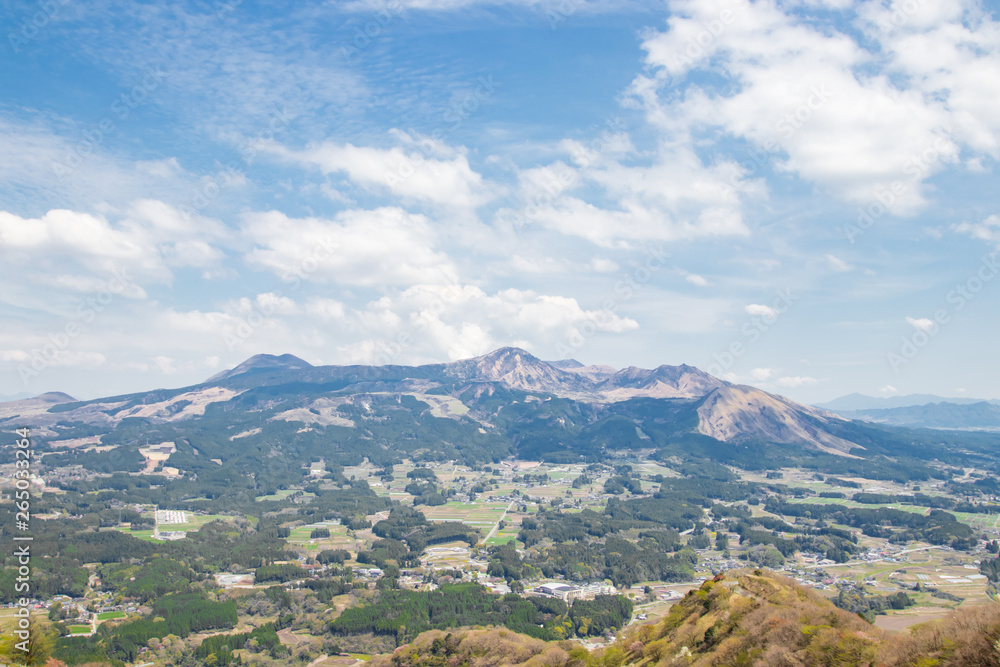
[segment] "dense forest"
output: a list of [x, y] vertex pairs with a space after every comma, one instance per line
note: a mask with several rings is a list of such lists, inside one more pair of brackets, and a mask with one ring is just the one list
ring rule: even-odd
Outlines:
[[395, 637], [400, 644], [426, 630], [454, 628], [466, 625], [496, 625], [546, 640], [578, 636], [598, 635], [610, 630], [620, 629], [631, 617], [632, 603], [621, 596], [599, 596], [593, 601], [574, 600], [568, 607], [562, 600], [540, 597], [523, 597], [513, 594], [498, 597], [475, 583], [444, 585], [437, 591], [421, 592], [402, 590], [382, 590], [376, 600], [346, 610], [329, 626], [334, 634], [346, 636], [370, 633]]

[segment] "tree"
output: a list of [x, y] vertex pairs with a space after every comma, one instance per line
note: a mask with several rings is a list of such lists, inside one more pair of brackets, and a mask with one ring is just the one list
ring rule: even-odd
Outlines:
[[50, 656], [54, 647], [55, 633], [51, 625], [44, 624], [35, 617], [28, 618], [27, 639], [22, 639], [14, 633], [14, 628], [9, 625], [4, 630], [3, 635], [0, 639], [0, 659], [7, 664], [25, 665], [31, 667], [44, 665]]

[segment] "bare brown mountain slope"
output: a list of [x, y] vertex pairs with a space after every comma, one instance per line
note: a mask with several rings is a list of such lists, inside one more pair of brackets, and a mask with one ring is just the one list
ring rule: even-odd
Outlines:
[[522, 349], [514, 347], [504, 347], [484, 355], [443, 365], [444, 372], [450, 376], [466, 380], [496, 382], [512, 388], [528, 391], [548, 392], [563, 396], [578, 395], [589, 391], [593, 383], [587, 378], [561, 369], [541, 360]]
[[597, 386], [596, 390], [608, 401], [618, 401], [638, 397], [661, 398], [699, 398], [716, 389], [727, 386], [727, 383], [706, 373], [695, 367], [684, 364], [677, 366], [662, 365], [651, 370], [634, 367], [629, 367], [618, 372]]
[[746, 385], [731, 385], [718, 388], [711, 392], [699, 409], [699, 432], [719, 440], [729, 442], [753, 438], [778, 443], [808, 443], [821, 450], [840, 455], [847, 455], [850, 450], [859, 446], [817, 428], [808, 418], [818, 420], [821, 424], [845, 420], [831, 413], [799, 404], [787, 399]]
[[632, 366], [618, 371], [606, 366], [584, 366], [575, 361], [546, 362], [519, 348], [505, 347], [484, 355], [443, 365], [445, 372], [452, 376], [468, 380], [496, 382], [515, 389], [553, 393], [558, 396], [600, 402], [616, 402], [640, 397], [651, 398], [700, 398], [717, 388], [727, 386], [727, 383], [687, 364], [676, 366], [663, 365], [651, 370]]

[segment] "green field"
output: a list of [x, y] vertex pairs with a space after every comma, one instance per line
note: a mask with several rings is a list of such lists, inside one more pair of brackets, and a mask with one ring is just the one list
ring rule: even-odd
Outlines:
[[468, 503], [456, 502], [449, 502], [445, 505], [435, 506], [429, 506], [421, 505], [417, 507], [430, 521], [458, 521], [468, 525], [489, 529], [499, 521], [510, 503], [496, 502], [473, 501]]
[[847, 499], [833, 498], [823, 498], [816, 497], [812, 498], [789, 498], [787, 502], [795, 504], [807, 504], [826, 505], [830, 504], [839, 505], [852, 508], [866, 508], [870, 509], [881, 508], [887, 508], [925, 515], [930, 513], [930, 508], [912, 505], [907, 505], [898, 503], [880, 504], [866, 504]]
[[516, 537], [520, 529], [520, 526], [507, 526], [502, 530], [497, 532], [495, 535], [485, 542], [486, 546], [502, 545], [511, 541], [515, 542], [515, 546], [520, 549], [524, 546], [522, 542], [517, 541]]
[[90, 633], [92, 629], [90, 625], [69, 625], [70, 634], [83, 634]]
[[127, 616], [125, 612], [115, 611], [105, 612], [98, 614], [97, 619], [99, 621], [121, 619]]
[[[345, 548], [353, 551], [355, 547], [355, 540], [348, 536], [347, 526], [333, 524], [332, 522], [322, 522], [303, 526], [292, 528], [288, 540], [289, 544], [311, 551], [325, 549]], [[330, 538], [318, 538], [314, 539], [310, 537], [313, 530], [318, 528], [325, 528], [330, 531]]]
[[153, 537], [153, 530], [140, 530], [134, 531], [128, 528], [122, 527], [117, 527], [116, 530], [129, 534], [138, 539], [151, 542], [162, 542]]
[[988, 531], [995, 531], [1000, 530], [1000, 514], [991, 514], [952, 512], [958, 520], [977, 530]]
[[[284, 490], [280, 490], [273, 494], [260, 496], [255, 498], [255, 501], [277, 501], [282, 500], [298, 492], [303, 491], [300, 489], [286, 489]], [[305, 498], [310, 498], [315, 497], [315, 494], [308, 492], [302, 492], [302, 496]]]
[[[930, 513], [930, 508], [896, 503], [886, 504], [866, 504], [847, 499], [815, 497], [811, 498], [790, 498], [787, 502], [798, 504], [810, 504], [827, 505], [832, 504], [855, 508], [888, 508], [926, 515]], [[991, 514], [956, 512], [950, 512], [960, 521], [977, 530], [988, 531], [995, 531], [1000, 530], [1000, 514]]]

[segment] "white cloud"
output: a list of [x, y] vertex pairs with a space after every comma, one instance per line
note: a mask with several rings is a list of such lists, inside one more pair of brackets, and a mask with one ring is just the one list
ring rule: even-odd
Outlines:
[[314, 297], [308, 301], [305, 308], [307, 313], [324, 321], [339, 320], [345, 317], [346, 310], [345, 306], [342, 302], [332, 299], [320, 297]]
[[[881, 193], [895, 214], [912, 214], [925, 204], [925, 180], [948, 164], [957, 162], [961, 148], [996, 156], [1000, 145], [1000, 27], [972, 3], [926, 2], [896, 30], [877, 30], [878, 21], [905, 7], [900, 2], [883, 11], [879, 3], [861, 3], [859, 23], [869, 32], [864, 43], [847, 30], [834, 28], [829, 21], [814, 22], [797, 10], [784, 11], [779, 3], [742, 0], [674, 0], [666, 31], [649, 33], [643, 45], [653, 74], [636, 77], [628, 98], [645, 111], [650, 121], [675, 137], [720, 132], [749, 141], [774, 168], [796, 174], [849, 201], [869, 204]], [[688, 73], [709, 68], [726, 79], [721, 85], [700, 83]]]
[[589, 262], [589, 268], [594, 271], [600, 273], [612, 273], [618, 271], [620, 267], [616, 262], [605, 258], [595, 257]]
[[747, 314], [754, 316], [760, 316], [768, 318], [775, 318], [778, 316], [778, 312], [773, 307], [760, 304], [748, 304], [744, 309]]
[[560, 142], [558, 150], [569, 155], [572, 166], [560, 160], [545, 166], [518, 170], [520, 209], [502, 208], [496, 213], [498, 222], [513, 221], [517, 226], [536, 224], [570, 236], [579, 236], [604, 247], [621, 247], [636, 241], [666, 241], [749, 235], [742, 213], [743, 198], [763, 196], [764, 190], [759, 182], [749, 180], [736, 162], [722, 160], [706, 166], [690, 142], [674, 137], [667, 137], [639, 153], [626, 134], [618, 132], [600, 136], [587, 144], [568, 140]]
[[768, 368], [756, 368], [751, 371], [751, 376], [755, 381], [759, 382], [763, 382], [768, 380], [772, 377], [774, 373], [772, 369]]
[[6, 300], [43, 318], [46, 313], [72, 318], [83, 308], [81, 298], [91, 295], [101, 296], [104, 306], [118, 299], [141, 300], [148, 298], [148, 290], [155, 285], [168, 285], [175, 279], [175, 270], [196, 266], [207, 272], [224, 272], [224, 246], [232, 241], [224, 227], [216, 221], [201, 216], [185, 214], [159, 200], [136, 200], [123, 210], [106, 205], [102, 214], [63, 209], [52, 209], [37, 217], [23, 217], [7, 211], [0, 211], [0, 243], [4, 248], [5, 260], [0, 269], [0, 280], [7, 281]]
[[683, 272], [686, 281], [690, 283], [699, 287], [705, 287], [709, 285], [708, 280], [701, 275], [685, 272]]
[[257, 308], [262, 312], [268, 314], [288, 315], [299, 312], [299, 308], [293, 300], [287, 297], [271, 292], [267, 292], [256, 295], [255, 301]]
[[351, 210], [342, 212], [331, 220], [316, 218], [293, 219], [280, 212], [252, 213], [245, 216], [244, 235], [257, 246], [246, 255], [246, 261], [252, 266], [270, 270], [286, 281], [312, 280], [317, 281], [333, 280], [343, 284], [371, 286], [446, 282], [455, 278], [454, 265], [445, 254], [435, 249], [435, 236], [431, 224], [424, 216], [411, 214], [399, 208], [381, 208], [374, 210]]
[[448, 207], [473, 208], [489, 201], [494, 195], [495, 188], [486, 182], [481, 175], [472, 169], [465, 154], [450, 148], [437, 141], [412, 137], [398, 131], [395, 135], [404, 145], [386, 149], [345, 144], [325, 143], [296, 152], [277, 145], [270, 146], [267, 150], [287, 160], [301, 164], [318, 166], [325, 174], [343, 173], [355, 184], [365, 189], [389, 194], [416, 202], [424, 202]]
[[782, 377], [777, 379], [777, 384], [782, 387], [791, 388], [797, 388], [816, 384], [820, 381], [816, 378], [805, 376], [795, 376], [793, 377]]
[[996, 157], [1000, 156], [1000, 25], [979, 2], [963, 0], [940, 0], [936, 2], [906, 2], [896, 0], [887, 6], [876, 3], [864, 3], [860, 12], [870, 23], [870, 33], [879, 35], [883, 48], [891, 57], [890, 71], [907, 77], [908, 83], [930, 100], [940, 100], [948, 113], [949, 133], [972, 150]]
[[520, 254], [514, 254], [509, 261], [510, 266], [515, 272], [526, 274], [545, 274], [564, 273], [570, 270], [570, 262], [562, 258], [556, 258], [548, 256], [527, 256]]
[[935, 322], [927, 318], [919, 318], [905, 317], [906, 322], [914, 328], [920, 331], [929, 332], [933, 331], [936, 327]]
[[574, 197], [564, 197], [553, 206], [540, 209], [533, 220], [563, 234], [582, 237], [598, 245], [609, 247], [620, 247], [631, 241], [673, 241], [703, 237], [713, 237], [748, 234], [738, 207], [714, 206], [694, 211], [691, 218], [681, 217], [674, 219], [665, 210], [648, 207], [634, 200], [622, 201], [622, 209], [605, 209]]
[[25, 219], [4, 211], [0, 211], [0, 232], [7, 247], [16, 251], [51, 253], [79, 257], [83, 263], [102, 268], [107, 267], [109, 262], [117, 262], [157, 264], [155, 254], [138, 239], [123, 230], [113, 228], [107, 220], [85, 213], [55, 209], [36, 219]]
[[964, 222], [956, 225], [952, 228], [957, 232], [965, 234], [977, 239], [996, 243], [1000, 243], [1000, 215], [993, 214], [984, 219], [981, 223], [972, 223]]
[[898, 389], [891, 385], [886, 385], [878, 389], [878, 393], [885, 395], [893, 395], [898, 393]]
[[[616, 314], [582, 308], [575, 299], [556, 295], [547, 295], [528, 290], [506, 289], [490, 294], [474, 286], [448, 286], [418, 285], [370, 303], [365, 309], [354, 313], [353, 319], [365, 338], [340, 348], [352, 362], [373, 362], [390, 353], [412, 359], [439, 360], [443, 357], [457, 359], [478, 355], [504, 345], [520, 345], [544, 355], [555, 355], [559, 344], [566, 345], [584, 332], [612, 334], [638, 329], [638, 322]], [[397, 343], [401, 338], [406, 341], [405, 347]]]
[[848, 272], [854, 269], [852, 265], [832, 254], [826, 254], [825, 257], [827, 263], [831, 269], [837, 272]]
[[162, 356], [156, 356], [151, 359], [154, 365], [160, 373], [170, 375], [177, 373], [177, 367], [174, 359], [170, 357], [160, 355]]

